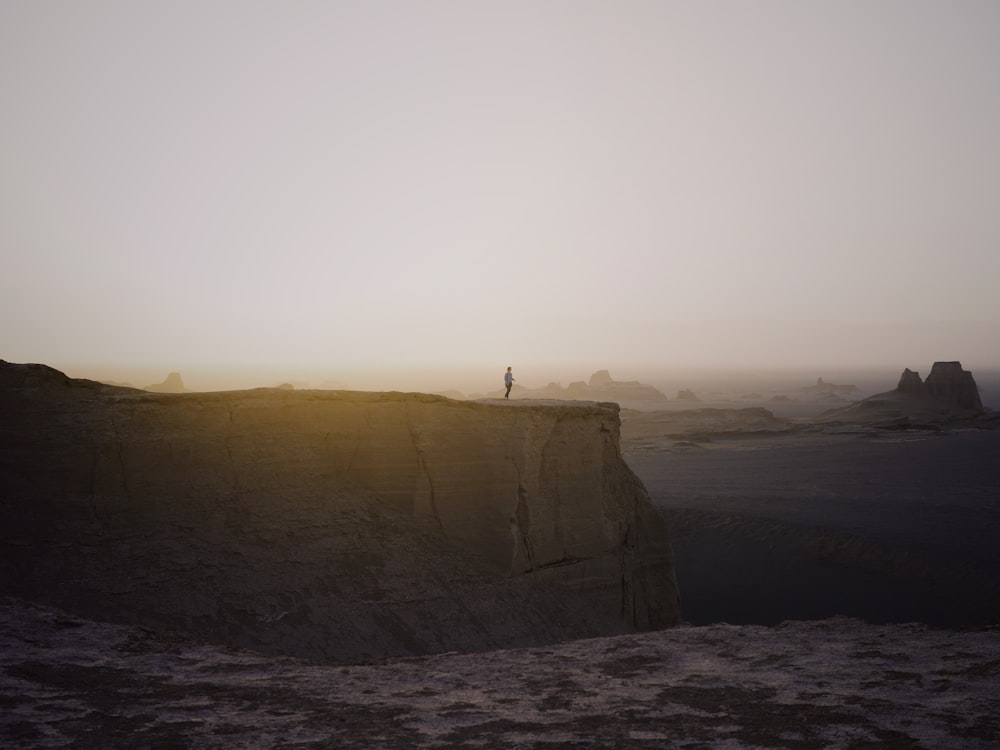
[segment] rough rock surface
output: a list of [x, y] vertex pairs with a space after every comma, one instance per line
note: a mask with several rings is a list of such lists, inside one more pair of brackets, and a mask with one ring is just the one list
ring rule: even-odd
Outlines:
[[916, 625], [877, 626], [842, 618], [813, 622], [791, 622], [772, 628], [720, 624], [606, 638], [584, 639], [543, 648], [499, 650], [480, 654], [451, 654], [356, 665], [325, 665], [220, 648], [168, 633], [92, 622], [55, 610], [0, 599], [0, 747], [90, 750], [145, 748], [379, 748], [383, 750], [446, 748], [585, 748], [733, 750], [739, 748], [919, 748], [939, 750], [995, 750], [999, 743], [1000, 635], [995, 629], [959, 632]]
[[679, 601], [666, 529], [641, 484], [620, 457], [618, 406], [598, 403], [468, 402], [421, 394], [261, 389], [220, 393], [154, 394], [68, 378], [46, 366], [0, 364], [0, 579], [3, 593], [48, 603], [95, 618], [180, 629], [219, 642], [279, 653], [330, 659], [357, 659], [545, 643], [567, 638], [670, 626], [679, 621]]

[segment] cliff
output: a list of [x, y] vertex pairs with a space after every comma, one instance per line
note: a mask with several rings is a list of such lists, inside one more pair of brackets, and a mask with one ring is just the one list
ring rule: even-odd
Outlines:
[[2, 593], [52, 604], [99, 619], [174, 628], [233, 645], [327, 659], [357, 659], [522, 645], [672, 625], [679, 621], [679, 600], [665, 525], [620, 454], [618, 406], [606, 403], [459, 401], [423, 394], [267, 389], [219, 393], [156, 394], [67, 378], [47, 366], [0, 363], [0, 517]]

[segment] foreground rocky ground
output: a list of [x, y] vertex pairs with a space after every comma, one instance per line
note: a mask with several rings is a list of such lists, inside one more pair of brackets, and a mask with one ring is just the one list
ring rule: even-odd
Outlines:
[[995, 748], [1000, 741], [1000, 633], [996, 628], [962, 632], [915, 625], [876, 626], [849, 619], [786, 623], [776, 627], [716, 625], [569, 642], [552, 647], [400, 659], [367, 664], [331, 665], [225, 649], [169, 633], [93, 622], [8, 598], [0, 606], [0, 746], [24, 748], [706, 748], [925, 748], [933, 750]]

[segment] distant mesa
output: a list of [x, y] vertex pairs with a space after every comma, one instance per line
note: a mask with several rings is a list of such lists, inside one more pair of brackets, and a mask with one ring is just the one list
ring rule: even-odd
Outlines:
[[144, 390], [156, 393], [183, 393], [188, 392], [184, 385], [183, 381], [179, 372], [170, 372], [164, 381], [158, 384], [146, 386]]
[[615, 382], [612, 378], [608, 370], [601, 370], [592, 374], [589, 381], [589, 386], [592, 388], [598, 388], [610, 386]]
[[963, 369], [959, 361], [940, 361], [934, 363], [926, 380], [922, 380], [919, 373], [908, 368], [904, 369], [894, 390], [872, 396], [847, 407], [826, 412], [820, 417], [825, 421], [858, 421], [871, 422], [884, 421], [937, 423], [979, 417], [985, 412], [977, 385], [971, 372]]
[[936, 362], [924, 383], [924, 387], [929, 397], [943, 401], [959, 409], [983, 412], [983, 407], [978, 388], [971, 372], [963, 369], [958, 361], [950, 362]]
[[677, 396], [676, 395], [677, 400], [696, 402], [700, 401], [696, 394], [690, 389], [682, 389], [678, 391]]

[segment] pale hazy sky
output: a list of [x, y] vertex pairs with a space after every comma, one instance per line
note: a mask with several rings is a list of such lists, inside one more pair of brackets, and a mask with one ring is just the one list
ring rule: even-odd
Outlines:
[[76, 2], [1, 0], [0, 16], [0, 358], [18, 362], [241, 366], [347, 366], [529, 368], [579, 363], [583, 378], [595, 367], [703, 365], [866, 363], [926, 369], [935, 359], [961, 359], [966, 366], [1000, 365], [1000, 2], [893, 0], [677, 2], [498, 1]]

